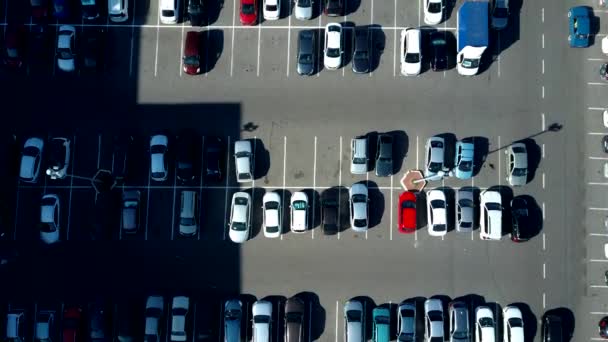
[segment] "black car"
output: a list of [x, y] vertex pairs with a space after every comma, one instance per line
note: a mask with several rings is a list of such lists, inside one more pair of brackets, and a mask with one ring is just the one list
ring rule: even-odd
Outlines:
[[81, 5], [82, 15], [83, 19], [88, 20], [94, 20], [98, 18], [99, 16], [99, 11], [97, 5], [98, 5], [96, 0], [81, 0]]
[[89, 323], [88, 326], [88, 341], [93, 342], [111, 342], [111, 337], [109, 331], [108, 316], [104, 306], [102, 302], [97, 302], [90, 305], [88, 312]]
[[204, 154], [205, 170], [205, 179], [213, 181], [219, 181], [223, 178], [222, 168], [224, 164], [224, 148], [222, 140], [218, 137], [206, 137], [204, 142], [205, 148]]
[[112, 164], [112, 169], [111, 171], [114, 178], [119, 184], [123, 182], [127, 179], [128, 171], [128, 158], [133, 147], [134, 137], [129, 135], [124, 134], [122, 135], [117, 135], [113, 136]]
[[371, 31], [366, 28], [358, 28], [355, 30], [354, 47], [352, 62], [352, 68], [353, 72], [358, 73], [367, 73], [371, 70], [372, 50], [372, 38]]
[[599, 336], [604, 339], [608, 339], [608, 316], [604, 316], [598, 323]]
[[527, 241], [529, 238], [528, 234], [530, 229], [530, 217], [529, 204], [525, 198], [519, 196], [512, 199], [511, 203], [512, 223], [512, 227], [511, 240], [515, 242], [520, 242]]
[[315, 71], [317, 57], [316, 50], [316, 35], [315, 31], [311, 30], [303, 30], [298, 33], [297, 67], [297, 71], [299, 75], [312, 75]]
[[339, 194], [337, 189], [330, 188], [324, 191], [322, 195], [322, 203], [321, 218], [323, 233], [326, 235], [335, 235], [339, 230]]
[[136, 303], [122, 302], [117, 305], [115, 320], [116, 338], [118, 342], [135, 342], [137, 334], [143, 327], [137, 326], [136, 323], [137, 319], [135, 319], [139, 314], [139, 307]]
[[82, 40], [82, 71], [88, 73], [95, 73], [103, 71], [103, 51], [105, 51], [104, 46], [105, 31], [102, 29], [98, 30], [86, 31]]
[[564, 340], [563, 338], [562, 319], [558, 316], [550, 314], [543, 317], [542, 328], [542, 342], [561, 342]]
[[343, 1], [345, 0], [325, 0], [325, 7], [324, 11], [326, 15], [331, 17], [336, 16], [341, 16], [343, 12]]
[[196, 147], [200, 143], [193, 132], [183, 132], [177, 137], [176, 162], [176, 175], [178, 180], [182, 183], [187, 183], [195, 180], [196, 172], [195, 161], [198, 154], [196, 151]]
[[434, 71], [440, 71], [448, 69], [448, 53], [447, 44], [446, 33], [437, 31], [432, 33], [430, 38], [430, 42], [432, 50], [431, 66]]
[[382, 177], [386, 177], [391, 175], [393, 171], [393, 137], [388, 134], [379, 134], [377, 141], [377, 146], [375, 164], [375, 172], [376, 176]]
[[49, 39], [49, 35], [47, 31], [47, 26], [39, 25], [31, 26], [31, 31], [29, 36], [28, 53], [27, 55], [28, 59], [28, 67], [30, 71], [36, 73], [45, 72], [50, 70], [52, 60], [48, 57], [54, 53], [50, 47]]
[[203, 0], [188, 0], [188, 5], [187, 7], [189, 19], [192, 26], [202, 26], [205, 20], [206, 13]]
[[602, 142], [603, 149], [605, 153], [608, 153], [608, 135], [607, 135], [603, 137]]

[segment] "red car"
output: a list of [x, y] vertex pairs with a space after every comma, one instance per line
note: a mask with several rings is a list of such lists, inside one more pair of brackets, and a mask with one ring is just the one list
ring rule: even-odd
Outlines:
[[199, 33], [195, 31], [187, 31], [184, 47], [183, 64], [183, 68], [184, 72], [190, 75], [195, 75], [201, 72], [200, 64], [200, 40]]
[[257, 23], [258, 9], [258, 5], [256, 0], [240, 0], [240, 20], [241, 24], [246, 25], [254, 25]]
[[414, 192], [406, 191], [399, 196], [398, 220], [399, 228], [399, 232], [404, 233], [412, 233], [416, 230], [417, 226], [416, 203], [416, 196]]
[[82, 311], [80, 307], [76, 306], [69, 306], [64, 309], [63, 314], [63, 342], [77, 342], [82, 340], [82, 330], [83, 322]]
[[6, 32], [5, 41], [5, 49], [4, 64], [9, 67], [14, 69], [18, 69], [23, 65], [24, 59], [24, 54], [26, 43], [25, 44], [26, 35], [26, 31], [23, 25], [8, 25]]
[[47, 17], [49, 8], [47, 0], [30, 0], [32, 15], [33, 19], [37, 20], [41, 20]]

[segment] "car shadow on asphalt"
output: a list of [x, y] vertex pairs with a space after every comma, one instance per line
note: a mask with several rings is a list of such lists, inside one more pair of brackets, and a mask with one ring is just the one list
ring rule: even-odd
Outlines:
[[224, 42], [224, 31], [217, 29], [209, 29], [206, 31], [202, 31], [201, 34], [202, 46], [204, 50], [205, 61], [202, 72], [200, 73], [204, 74], [208, 73], [214, 69], [223, 52]]
[[381, 221], [385, 208], [385, 199], [384, 195], [378, 188], [378, 184], [372, 181], [367, 181], [369, 204], [368, 202], [369, 222], [369, 229], [373, 228], [379, 225]]
[[319, 297], [316, 293], [304, 291], [296, 294], [295, 297], [299, 298], [304, 301], [306, 308], [304, 321], [306, 322], [304, 330], [304, 341], [316, 341], [322, 336], [325, 331], [326, 319], [326, 311], [320, 303]]

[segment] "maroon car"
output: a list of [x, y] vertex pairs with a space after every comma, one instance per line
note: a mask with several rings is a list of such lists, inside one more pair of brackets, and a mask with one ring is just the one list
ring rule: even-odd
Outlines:
[[26, 31], [23, 25], [8, 25], [6, 32], [5, 41], [5, 49], [4, 64], [9, 67], [15, 69], [20, 68], [23, 64], [25, 47]]
[[41, 20], [47, 17], [48, 15], [48, 11], [49, 7], [48, 2], [47, 0], [30, 0], [30, 2], [32, 13], [32, 18], [36, 20]]
[[194, 75], [199, 74], [201, 70], [200, 65], [200, 41], [199, 32], [194, 31], [187, 32], [184, 46], [183, 67], [184, 72], [190, 75]]

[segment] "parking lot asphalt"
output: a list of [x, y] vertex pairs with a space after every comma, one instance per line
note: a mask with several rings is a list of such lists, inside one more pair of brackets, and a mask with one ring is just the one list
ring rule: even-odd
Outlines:
[[[319, 14], [305, 23], [290, 17], [249, 27], [239, 26], [237, 1], [225, 1], [208, 27], [193, 28], [208, 35], [207, 72], [194, 78], [181, 72], [181, 49], [190, 24], [159, 25], [156, 2], [131, 2], [129, 21], [123, 24], [74, 22], [79, 31], [104, 30], [107, 36], [107, 61], [103, 76], [64, 75], [55, 69], [51, 50], [47, 69], [6, 76], [3, 89], [8, 114], [1, 129], [13, 161], [3, 182], [10, 241], [19, 248], [20, 260], [5, 271], [3, 279], [12, 279], [3, 298], [9, 304], [32, 308], [31, 302], [89, 300], [95, 294], [117, 299], [159, 291], [169, 294], [183, 290], [201, 297], [200, 303], [220, 308], [217, 299], [240, 294], [256, 298], [311, 293], [318, 303], [310, 340], [337, 341], [343, 337], [342, 305], [352, 297], [364, 295], [366, 304], [395, 304], [406, 298], [442, 295], [446, 300], [473, 294], [501, 306], [516, 302], [530, 306], [530, 340], [540, 340], [540, 317], [549, 309], [565, 308], [575, 314], [574, 342], [597, 338], [595, 323], [608, 308], [603, 280], [606, 201], [604, 190], [601, 116], [606, 88], [595, 76], [601, 55], [597, 44], [583, 51], [566, 48], [566, 2], [524, 1], [513, 4], [508, 30], [494, 34], [481, 74], [473, 78], [459, 77], [454, 69], [436, 74], [427, 68], [418, 78], [399, 76], [398, 35], [402, 27], [423, 26], [420, 2], [373, 1], [349, 2], [346, 16], [331, 19]], [[469, 182], [451, 178], [428, 183], [427, 189], [442, 187], [451, 192], [468, 185], [483, 189], [500, 185], [509, 196], [532, 195], [543, 215], [542, 230], [528, 242], [514, 245], [506, 234], [500, 242], [480, 241], [477, 228], [473, 234], [458, 235], [453, 229], [443, 238], [430, 237], [424, 224], [412, 235], [398, 234], [396, 202], [401, 191], [400, 178], [409, 169], [424, 169], [426, 139], [438, 133], [457, 139], [474, 136], [485, 156], [478, 174]], [[200, 182], [186, 186], [176, 186], [174, 165], [166, 182], [149, 181], [148, 136], [162, 130], [173, 139], [185, 127], [199, 133], [202, 148], [206, 137], [219, 136], [226, 142], [252, 138], [256, 153], [256, 180], [241, 187], [235, 182], [232, 157], [227, 158], [229, 180], [216, 184]], [[261, 198], [266, 191], [279, 191], [285, 202], [294, 191], [306, 190], [317, 207], [320, 193], [330, 187], [347, 187], [362, 180], [370, 187], [372, 229], [362, 235], [347, 229], [332, 237], [322, 235], [318, 208], [312, 212], [313, 227], [304, 235], [286, 233], [279, 239], [265, 239], [261, 233]], [[34, 186], [16, 182], [17, 148], [29, 135], [68, 135], [74, 143], [70, 174], [89, 179], [99, 168], [112, 169], [110, 136], [121, 133], [135, 136], [137, 149], [131, 158], [132, 178], [108, 194], [96, 194], [88, 179], [42, 180]], [[366, 26], [374, 32], [377, 67], [368, 75], [353, 75], [348, 64], [337, 71], [322, 70], [305, 79], [295, 73], [296, 40], [299, 29], [321, 29], [329, 22], [342, 22], [347, 27]], [[397, 170], [393, 177], [379, 178], [372, 171], [358, 177], [349, 173], [350, 139], [358, 134], [392, 132], [397, 138]], [[231, 193], [248, 188], [255, 204], [253, 238], [240, 247], [227, 240], [226, 227]], [[527, 139], [538, 161], [530, 183], [520, 188], [506, 188], [504, 149], [512, 142]], [[55, 193], [61, 197], [61, 243], [51, 248], [38, 248], [35, 228], [42, 194]], [[201, 232], [193, 239], [180, 239], [175, 226], [180, 190], [198, 190], [201, 198]], [[119, 196], [124, 189], [140, 190], [142, 230], [134, 236], [123, 236], [119, 229]], [[89, 242], [90, 226], [98, 203], [109, 202], [110, 242]], [[29, 21], [17, 4], [0, 5], [0, 19]], [[447, 19], [436, 27], [455, 35], [458, 1], [448, 5]], [[604, 12], [596, 11], [600, 34], [605, 33]], [[562, 129], [548, 130], [556, 122]]]

